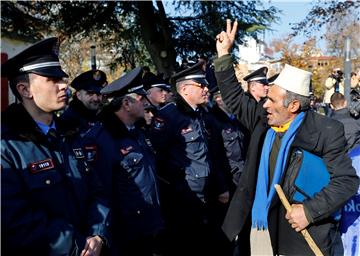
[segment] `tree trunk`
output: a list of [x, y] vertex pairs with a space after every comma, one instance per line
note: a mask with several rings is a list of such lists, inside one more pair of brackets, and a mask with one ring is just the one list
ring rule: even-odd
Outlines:
[[142, 1], [140, 2], [136, 2], [139, 12], [138, 16], [142, 34], [144, 41], [146, 47], [149, 52], [153, 62], [156, 67], [158, 72], [164, 74], [164, 78], [170, 77], [173, 73], [175, 69], [176, 57], [176, 53], [172, 41], [170, 30], [169, 22], [167, 18], [161, 1], [156, 1], [159, 9], [159, 13], [155, 13], [155, 9], [152, 1]]

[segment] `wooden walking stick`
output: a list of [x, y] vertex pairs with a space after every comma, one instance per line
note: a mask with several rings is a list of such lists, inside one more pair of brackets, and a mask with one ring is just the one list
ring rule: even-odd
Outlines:
[[[314, 241], [309, 233], [306, 228], [302, 230], [301, 231], [301, 232], [303, 236], [313, 252], [314, 252], [316, 256], [323, 256], [323, 254], [319, 248]], [[287, 199], [280, 185], [276, 184], [274, 186], [279, 197], [286, 210], [289, 212], [291, 212], [292, 208]]]

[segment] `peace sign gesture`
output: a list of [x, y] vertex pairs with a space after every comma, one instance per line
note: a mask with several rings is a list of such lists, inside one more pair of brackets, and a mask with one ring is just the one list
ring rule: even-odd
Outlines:
[[221, 33], [216, 36], [216, 45], [218, 56], [219, 57], [220, 57], [229, 53], [232, 47], [234, 42], [238, 24], [237, 19], [233, 24], [233, 26], [231, 26], [231, 21], [232, 20], [228, 19], [227, 20], [226, 32], [222, 31]]

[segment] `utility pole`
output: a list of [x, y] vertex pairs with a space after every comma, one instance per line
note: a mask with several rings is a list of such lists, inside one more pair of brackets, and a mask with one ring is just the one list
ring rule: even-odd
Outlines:
[[96, 47], [97, 46], [93, 45], [90, 48], [90, 56], [91, 68], [92, 70], [96, 70]]
[[351, 60], [350, 47], [351, 41], [349, 37], [346, 37], [345, 44], [344, 64], [344, 95], [346, 100], [350, 103], [350, 96], [351, 78]]

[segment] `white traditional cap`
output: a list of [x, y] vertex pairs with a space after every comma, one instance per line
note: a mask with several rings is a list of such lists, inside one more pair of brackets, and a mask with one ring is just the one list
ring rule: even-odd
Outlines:
[[287, 64], [286, 63], [284, 69], [280, 72], [279, 76], [273, 81], [273, 84], [275, 84], [286, 90], [305, 96], [309, 96], [309, 93], [311, 77], [312, 73], [292, 66]]

